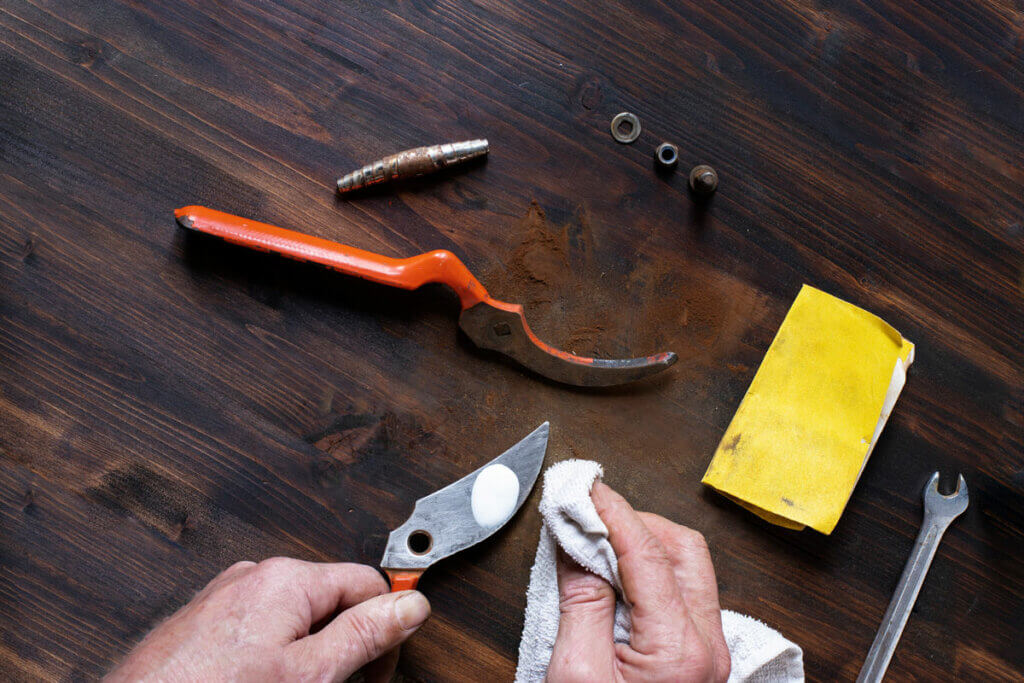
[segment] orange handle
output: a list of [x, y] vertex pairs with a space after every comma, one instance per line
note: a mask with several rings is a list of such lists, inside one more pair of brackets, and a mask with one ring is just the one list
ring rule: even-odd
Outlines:
[[391, 592], [396, 592], [415, 589], [422, 574], [422, 570], [397, 570], [385, 569], [391, 584]]
[[298, 260], [318, 263], [347, 274], [382, 284], [413, 290], [427, 283], [442, 283], [451, 287], [459, 297], [464, 310], [488, 298], [487, 291], [454, 254], [446, 250], [436, 250], [405, 259], [395, 259], [316, 237], [266, 224], [199, 206], [189, 206], [175, 210], [175, 216], [184, 227], [220, 237], [229, 242], [263, 251], [275, 252]]

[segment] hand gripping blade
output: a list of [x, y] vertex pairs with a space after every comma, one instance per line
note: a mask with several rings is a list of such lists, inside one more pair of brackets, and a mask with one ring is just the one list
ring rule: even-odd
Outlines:
[[[412, 588], [421, 573], [432, 564], [481, 541], [493, 534], [513, 517], [530, 493], [538, 475], [545, 456], [550, 426], [546, 421], [529, 435], [493, 460], [465, 477], [417, 501], [412, 514], [403, 524], [390, 533], [381, 565], [391, 578], [393, 590]], [[472, 507], [473, 488], [478, 476], [487, 469], [499, 465], [512, 471], [518, 481], [518, 495], [512, 508], [505, 519], [483, 527], [477, 520]]]

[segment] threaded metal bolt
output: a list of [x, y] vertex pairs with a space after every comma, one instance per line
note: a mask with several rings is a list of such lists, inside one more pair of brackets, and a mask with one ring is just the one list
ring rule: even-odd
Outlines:
[[698, 165], [692, 169], [689, 178], [689, 185], [694, 192], [699, 195], [710, 195], [716, 191], [718, 184], [718, 176], [715, 170], [711, 167], [707, 165]]

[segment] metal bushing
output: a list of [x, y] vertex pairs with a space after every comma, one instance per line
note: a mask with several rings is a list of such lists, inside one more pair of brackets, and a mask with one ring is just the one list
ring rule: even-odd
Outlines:
[[618, 142], [626, 144], [634, 142], [639, 136], [641, 132], [641, 126], [639, 118], [634, 114], [627, 112], [623, 112], [618, 114], [612, 119], [610, 128], [613, 138]]
[[704, 196], [710, 195], [716, 191], [718, 184], [718, 176], [714, 169], [707, 165], [698, 165], [692, 169], [689, 178], [689, 184], [691, 188], [696, 194]]
[[663, 142], [655, 149], [655, 161], [659, 168], [667, 170], [674, 168], [678, 161], [678, 147], [668, 142]]

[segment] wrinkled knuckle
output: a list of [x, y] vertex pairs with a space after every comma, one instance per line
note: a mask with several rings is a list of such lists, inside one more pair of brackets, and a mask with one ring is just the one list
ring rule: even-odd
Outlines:
[[350, 637], [349, 644], [354, 650], [354, 655], [365, 662], [372, 661], [386, 651], [387, 629], [372, 618], [364, 615], [355, 615], [348, 624]]
[[256, 570], [266, 578], [273, 579], [280, 579], [290, 574], [294, 567], [296, 561], [285, 557], [274, 557], [262, 561], [257, 565]]
[[281, 671], [281, 676], [273, 675], [269, 676], [267, 680], [288, 680], [313, 682], [318, 681], [334, 681], [335, 662], [329, 658], [304, 656], [293, 658], [290, 667]]
[[560, 608], [561, 612], [571, 611], [581, 606], [586, 606], [604, 602], [612, 595], [612, 590], [609, 584], [599, 577], [592, 575], [584, 575], [564, 582], [560, 591]]
[[372, 567], [367, 565], [351, 563], [352, 564], [346, 564], [344, 568], [348, 575], [353, 581], [358, 580], [364, 580], [368, 583], [373, 584], [379, 594], [386, 593], [390, 588], [389, 584], [378, 570]]
[[715, 660], [705, 647], [700, 647], [693, 650], [681, 661], [680, 666], [681, 670], [685, 672], [689, 680], [700, 681], [718, 681], [717, 669]]
[[285, 656], [280, 655], [266, 658], [264, 666], [268, 680], [284, 680], [288, 678], [291, 670], [290, 664]]
[[731, 673], [731, 655], [723, 636], [720, 632], [718, 635], [710, 634], [703, 653], [711, 668], [712, 672], [711, 680], [723, 683], [728, 680]]
[[281, 556], [275, 556], [261, 561], [258, 566], [262, 569], [268, 571], [275, 571], [286, 568], [293, 564], [296, 561], [289, 558]]
[[697, 663], [693, 666], [693, 680], [706, 681], [717, 681], [725, 679], [719, 679], [712, 659], [710, 657]]
[[707, 552], [709, 547], [705, 536], [699, 531], [686, 527], [682, 527], [679, 532], [679, 542], [684, 549], [691, 552]]
[[669, 566], [671, 563], [668, 555], [662, 544], [652, 534], [647, 534], [639, 538], [635, 549], [635, 556], [645, 563]]
[[605, 672], [599, 671], [597, 666], [593, 659], [585, 656], [574, 648], [572, 651], [563, 651], [555, 654], [549, 666], [547, 680], [551, 683], [590, 683], [607, 679]]
[[222, 587], [230, 584], [232, 580], [245, 575], [248, 571], [250, 567], [255, 566], [255, 563], [248, 561], [239, 561], [226, 568], [216, 575], [209, 585], [211, 587]]
[[245, 560], [236, 562], [223, 571], [221, 575], [236, 575], [252, 568], [256, 566], [256, 562]]
[[702, 683], [719, 680], [714, 664], [710, 657], [689, 657], [681, 656], [667, 659], [657, 664], [652, 664], [648, 672], [648, 680], [669, 682], [686, 681], [698, 682]]
[[715, 660], [715, 679], [717, 683], [726, 683], [731, 673], [731, 658], [727, 648], [724, 651], [717, 654]]
[[592, 672], [585, 665], [575, 664], [566, 669], [561, 669], [546, 679], [552, 683], [591, 683], [602, 680], [599, 676]]
[[613, 490], [608, 489], [609, 494], [606, 498], [606, 502], [608, 509], [618, 514], [627, 514], [633, 509], [626, 499]]

